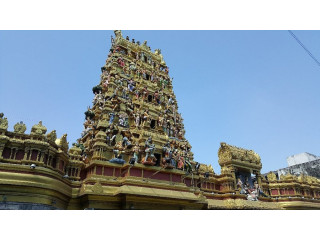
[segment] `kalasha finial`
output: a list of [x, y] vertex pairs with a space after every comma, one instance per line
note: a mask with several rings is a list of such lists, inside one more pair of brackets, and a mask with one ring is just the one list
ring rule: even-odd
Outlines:
[[114, 31], [116, 38], [122, 38], [122, 34], [121, 30], [114, 30]]

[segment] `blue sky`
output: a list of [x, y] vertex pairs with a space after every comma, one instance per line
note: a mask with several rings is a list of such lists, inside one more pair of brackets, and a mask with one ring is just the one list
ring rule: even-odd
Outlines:
[[[174, 78], [173, 85], [179, 108], [185, 123], [186, 137], [192, 145], [196, 161], [211, 164], [216, 172], [220, 172], [217, 153], [220, 142], [224, 141], [230, 144], [254, 150], [261, 156], [263, 166], [262, 173], [287, 166], [286, 156], [302, 152], [309, 152], [320, 156], [319, 143], [320, 136], [319, 111], [320, 68], [293, 38], [287, 31], [123, 31], [123, 35], [142, 41], [147, 40], [152, 49], [160, 48], [170, 70], [170, 76]], [[9, 130], [13, 130], [13, 125], [22, 119], [27, 125], [27, 133], [32, 126], [42, 120], [48, 131], [56, 129], [58, 136], [67, 133], [70, 144], [78, 138], [83, 129], [84, 113], [92, 101], [93, 95], [91, 89], [99, 82], [100, 68], [104, 65], [110, 46], [110, 37], [114, 31], [0, 31], [0, 112], [4, 112], [9, 121]], [[296, 35], [319, 60], [320, 57], [320, 31], [293, 31]]]

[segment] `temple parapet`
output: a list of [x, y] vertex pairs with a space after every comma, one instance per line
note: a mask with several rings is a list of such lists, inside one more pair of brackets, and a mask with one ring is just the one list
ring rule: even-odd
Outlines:
[[33, 168], [42, 167], [50, 169], [57, 172], [62, 176], [68, 176], [72, 180], [80, 180], [80, 172], [84, 165], [82, 158], [77, 151], [73, 148], [68, 152], [67, 134], [64, 134], [59, 140], [57, 138], [55, 130], [54, 130], [46, 135], [47, 129], [46, 127], [42, 125], [42, 121], [32, 126], [30, 134], [25, 133], [27, 129], [26, 125], [21, 121], [14, 125], [14, 132], [7, 131], [8, 125], [8, 120], [4, 118], [4, 114], [1, 114], [0, 123], [0, 162], [25, 165], [29, 165]]
[[291, 201], [296, 200], [300, 200], [299, 201], [308, 199], [311, 200], [320, 199], [320, 180], [314, 177], [303, 175], [297, 176], [289, 174], [285, 175], [281, 175], [279, 180], [273, 172], [270, 172], [267, 176], [266, 180], [262, 182], [264, 182], [263, 186], [269, 193], [272, 198], [275, 198], [279, 201], [289, 200]]

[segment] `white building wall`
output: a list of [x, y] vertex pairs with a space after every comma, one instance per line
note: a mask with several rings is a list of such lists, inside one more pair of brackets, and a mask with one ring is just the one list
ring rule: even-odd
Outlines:
[[320, 158], [312, 154], [308, 153], [304, 152], [306, 153], [302, 153], [290, 156], [287, 158], [287, 162], [289, 167], [294, 166], [294, 165], [303, 163], [313, 161]]

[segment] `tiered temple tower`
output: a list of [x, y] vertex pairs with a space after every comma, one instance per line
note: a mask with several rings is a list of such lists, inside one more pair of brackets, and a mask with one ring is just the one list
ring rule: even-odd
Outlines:
[[133, 39], [129, 42], [129, 37], [123, 38], [121, 31], [115, 31], [115, 38], [111, 37], [112, 45], [105, 65], [101, 68], [102, 72], [100, 82], [97, 86], [93, 87], [94, 98], [91, 106], [85, 113], [86, 118], [81, 140], [79, 138], [79, 146], [84, 147], [84, 153], [87, 164], [92, 160], [109, 160], [110, 162], [122, 164], [130, 160], [147, 165], [154, 165], [190, 171], [194, 163], [190, 144], [185, 138], [185, 131], [181, 115], [178, 111], [178, 105], [172, 87], [172, 80], [169, 76], [169, 70], [159, 48], [152, 52], [146, 41], [141, 44]]

